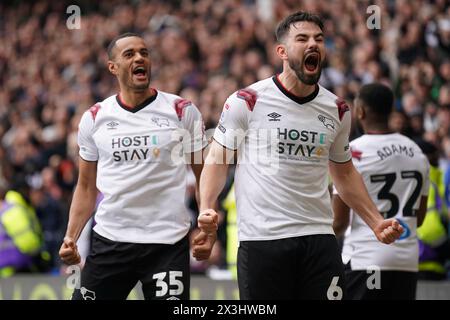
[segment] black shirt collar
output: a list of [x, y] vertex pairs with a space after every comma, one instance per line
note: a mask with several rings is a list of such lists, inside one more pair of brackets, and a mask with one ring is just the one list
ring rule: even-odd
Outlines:
[[296, 102], [296, 103], [303, 104], [307, 103], [315, 99], [319, 92], [319, 85], [316, 84], [316, 88], [313, 93], [309, 95], [304, 97], [300, 97], [294, 94], [285, 88], [278, 78], [278, 75], [272, 77], [273, 80], [275, 84], [279, 89], [282, 93], [292, 100]]
[[154, 94], [136, 106], [134, 107], [132, 107], [128, 105], [121, 99], [120, 94], [117, 94], [116, 96], [116, 100], [120, 107], [129, 112], [135, 113], [144, 108], [154, 101], [156, 98], [158, 94], [158, 91], [154, 89], [153, 88]]
[[395, 132], [389, 130], [381, 131], [372, 130], [368, 130], [365, 134], [370, 135], [383, 135], [394, 134]]

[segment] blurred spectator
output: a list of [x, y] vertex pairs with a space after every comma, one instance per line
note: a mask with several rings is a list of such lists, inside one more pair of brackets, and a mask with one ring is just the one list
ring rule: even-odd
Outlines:
[[24, 176], [15, 177], [15, 183], [8, 192], [3, 184], [0, 188], [0, 278], [11, 276], [16, 273], [27, 272], [43, 272], [48, 270], [48, 263], [50, 259], [49, 253], [44, 250], [42, 230], [35, 211], [30, 202], [30, 188]]
[[[44, 178], [38, 180], [30, 191], [30, 201], [35, 209], [37, 217], [38, 217], [41, 225], [43, 236], [43, 246], [50, 255], [51, 259], [49, 263], [49, 268], [58, 268], [60, 264], [58, 254], [59, 249], [64, 232], [63, 228], [64, 224], [62, 208], [61, 202], [49, 191], [44, 182]], [[49, 168], [45, 168], [43, 172], [48, 172]]]
[[422, 140], [417, 143], [430, 162], [430, 184], [427, 207], [427, 213], [421, 226], [417, 229], [417, 233], [419, 240], [419, 278], [427, 280], [444, 280], [447, 276], [446, 263], [450, 258], [450, 239], [448, 233], [448, 218], [447, 204], [445, 200], [445, 194], [444, 173], [439, 169], [438, 164], [439, 157], [438, 150], [434, 145], [428, 142]]

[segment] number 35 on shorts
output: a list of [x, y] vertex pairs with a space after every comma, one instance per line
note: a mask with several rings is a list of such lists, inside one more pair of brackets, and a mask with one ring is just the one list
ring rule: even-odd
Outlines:
[[342, 288], [338, 286], [339, 276], [334, 276], [332, 279], [330, 286], [328, 287], [327, 294], [327, 299], [330, 300], [342, 300], [343, 296], [343, 292]]
[[[183, 271], [170, 271], [168, 272], [161, 272], [153, 275], [153, 279], [156, 279], [156, 285], [157, 289], [155, 295], [157, 297], [161, 297], [167, 295], [168, 292], [172, 296], [176, 296], [182, 294], [184, 290], [184, 286], [182, 281], [177, 279], [183, 276]], [[169, 273], [169, 276], [167, 280], [167, 273]]]

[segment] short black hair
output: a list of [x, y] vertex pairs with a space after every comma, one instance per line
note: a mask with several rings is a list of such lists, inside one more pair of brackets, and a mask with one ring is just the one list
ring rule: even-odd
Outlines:
[[14, 175], [12, 180], [10, 184], [10, 189], [15, 191], [26, 197], [28, 196], [31, 189], [31, 186], [29, 181], [29, 177], [24, 173], [19, 173]]
[[372, 115], [373, 115], [380, 119], [387, 119], [393, 109], [394, 95], [391, 89], [385, 85], [380, 83], [370, 83], [362, 86], [356, 98], [360, 99], [365, 107], [368, 108]]
[[419, 139], [415, 139], [416, 144], [418, 145], [422, 152], [426, 155], [431, 155], [439, 151], [439, 150], [434, 144], [427, 141], [422, 138], [417, 138]]
[[110, 60], [113, 59], [113, 50], [115, 46], [117, 41], [123, 38], [132, 37], [137, 37], [141, 38], [141, 36], [135, 33], [129, 32], [125, 33], [124, 33], [117, 36], [111, 41], [107, 48], [108, 57]]
[[281, 21], [278, 25], [275, 32], [276, 38], [278, 42], [281, 42], [282, 40], [289, 31], [291, 25], [297, 22], [305, 21], [315, 23], [323, 32], [324, 25], [322, 20], [320, 16], [316, 14], [311, 13], [307, 12], [299, 11], [288, 16]]

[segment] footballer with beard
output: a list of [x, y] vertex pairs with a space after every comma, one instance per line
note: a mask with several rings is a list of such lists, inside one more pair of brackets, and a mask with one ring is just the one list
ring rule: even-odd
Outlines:
[[333, 216], [328, 188], [329, 172], [343, 201], [357, 212], [381, 243], [393, 243], [403, 232], [402, 226], [394, 219], [383, 219], [368, 194], [360, 175], [353, 166], [349, 143], [351, 115], [346, 102], [318, 84], [325, 55], [323, 23], [317, 15], [304, 12], [297, 12], [285, 18], [278, 26], [276, 32], [277, 40], [276, 53], [283, 62], [283, 73], [253, 84], [232, 94], [227, 100], [201, 175], [200, 190], [201, 211], [198, 221], [199, 227], [208, 233], [208, 224], [217, 214], [213, 208], [225, 183], [229, 164], [236, 156], [237, 164], [235, 172], [235, 192], [238, 217], [238, 235], [239, 245], [237, 262], [240, 299], [328, 299], [337, 300], [345, 298], [344, 272], [342, 261], [333, 228]]

